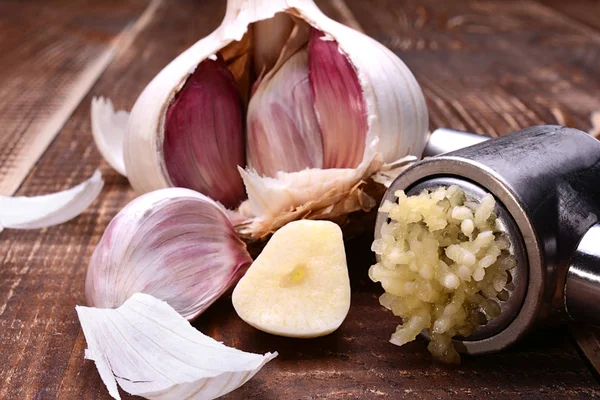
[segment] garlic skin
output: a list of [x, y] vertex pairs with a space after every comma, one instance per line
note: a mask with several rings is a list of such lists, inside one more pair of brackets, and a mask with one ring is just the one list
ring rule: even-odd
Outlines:
[[[276, 13], [287, 12], [325, 34], [327, 40], [336, 40], [340, 53], [345, 55], [356, 71], [366, 106], [368, 128], [365, 143], [378, 139], [377, 151], [382, 155], [384, 162], [388, 163], [410, 154], [419, 156], [424, 148], [428, 126], [427, 110], [422, 92], [413, 75], [400, 59], [384, 46], [367, 36], [332, 20], [323, 14], [311, 0], [229, 0], [223, 23], [212, 33], [189, 48], [164, 68], [143, 91], [133, 108], [125, 141], [124, 157], [127, 174], [134, 189], [142, 193], [172, 185], [165, 167], [163, 149], [165, 118], [166, 110], [189, 76], [202, 61], [216, 54], [235, 41], [242, 41], [251, 23], [272, 18]], [[281, 51], [279, 41], [269, 41], [267, 37], [261, 50], [262, 57], [269, 60], [269, 42], [274, 53]], [[262, 39], [256, 35], [268, 36], [269, 32], [256, 29], [254, 41], [258, 43]], [[241, 51], [250, 52], [250, 44], [245, 47], [241, 43]]]
[[119, 400], [120, 396], [117, 384], [128, 393], [149, 399], [164, 400], [175, 399], [204, 400], [217, 398], [238, 388], [254, 376], [267, 363], [277, 356], [277, 352], [262, 355], [244, 352], [227, 346], [201, 333], [192, 326], [168, 304], [147, 294], [136, 293], [117, 309], [101, 309], [77, 306], [76, 309], [88, 347], [85, 351], [85, 358], [94, 361], [100, 376], [112, 398]]
[[243, 274], [252, 261], [244, 243], [239, 239], [222, 206], [203, 195], [188, 189], [169, 188], [148, 193], [135, 199], [116, 215], [107, 228], [91, 258], [86, 277], [85, 292], [88, 305], [95, 307], [112, 308], [120, 306], [135, 293], [145, 293], [165, 301], [184, 317], [191, 320], [200, 314], [234, 284]]
[[108, 164], [120, 174], [126, 176], [123, 154], [123, 143], [129, 119], [129, 113], [123, 110], [115, 111], [114, 107], [110, 99], [102, 97], [93, 97], [90, 112], [93, 138], [99, 151]]
[[20, 196], [15, 197], [9, 196], [0, 196], [0, 233], [4, 228], [13, 229], [40, 229], [64, 223], [80, 215], [93, 203], [100, 193], [104, 184], [100, 171], [96, 170], [88, 180], [72, 188], [62, 191], [44, 195], [30, 197]]

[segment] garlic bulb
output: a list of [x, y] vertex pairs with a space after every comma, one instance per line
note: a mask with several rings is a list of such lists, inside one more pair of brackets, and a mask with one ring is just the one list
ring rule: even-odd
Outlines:
[[185, 318], [192, 319], [201, 313], [236, 282], [252, 262], [245, 245], [237, 236], [224, 210], [217, 203], [203, 195], [188, 189], [178, 188], [170, 188], [148, 193], [133, 200], [111, 221], [93, 254], [88, 267], [85, 289], [87, 301], [90, 306], [105, 308], [118, 307], [134, 294], [140, 292], [149, 294], [168, 303]]
[[[298, 185], [293, 176], [285, 177], [281, 173], [302, 174], [306, 168], [317, 171], [328, 168], [338, 173], [311, 172], [307, 175], [331, 180], [327, 182], [303, 178], [308, 199], [322, 210], [332, 206], [345, 214], [360, 209], [357, 198], [347, 200], [344, 196], [355, 196], [357, 191], [337, 190], [332, 198], [323, 188], [331, 189], [336, 182], [356, 173], [347, 170], [361, 169], [369, 172], [345, 186], [361, 183], [406, 156], [420, 156], [425, 144], [428, 125], [427, 109], [422, 92], [413, 75], [398, 57], [378, 42], [325, 16], [311, 0], [229, 0], [224, 21], [214, 32], [196, 43], [168, 64], [146, 87], [134, 105], [124, 137], [124, 162], [127, 175], [134, 189], [142, 193], [166, 187], [180, 185], [196, 189], [229, 207], [236, 207], [240, 197], [239, 182], [231, 172], [234, 167], [249, 167], [246, 175], [256, 174], [261, 179], [275, 179], [258, 185], [279, 186], [284, 193], [291, 183], [293, 191]], [[313, 206], [293, 202], [282, 207], [287, 212], [296, 213], [302, 207], [304, 218], [319, 214]], [[227, 69], [231, 72], [228, 79], [210, 79], [206, 69], [207, 63]], [[252, 226], [276, 226], [264, 215], [246, 214], [250, 217], [263, 219], [263, 223]], [[190, 89], [200, 78], [206, 83], [203, 90]], [[175, 125], [171, 123], [174, 109], [183, 110]], [[245, 179], [246, 193], [256, 192], [249, 179]], [[208, 97], [220, 104], [217, 111], [206, 111], [213, 106]], [[245, 127], [240, 129], [240, 116], [246, 113]], [[246, 155], [240, 153], [240, 144], [246, 141]], [[377, 169], [369, 168], [376, 157], [379, 161]], [[240, 206], [241, 213], [251, 208], [247, 203]], [[266, 232], [250, 232], [256, 238]], [[173, 152], [172, 138], [179, 143]], [[339, 207], [340, 201], [354, 207]], [[187, 98], [202, 100], [195, 103]]]

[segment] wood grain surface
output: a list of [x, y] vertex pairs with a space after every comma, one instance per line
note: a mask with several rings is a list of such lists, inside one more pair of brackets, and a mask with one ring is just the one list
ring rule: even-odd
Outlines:
[[148, 4], [143, 0], [136, 0], [111, 4], [98, 0], [86, 3], [84, 7], [77, 7], [69, 0], [54, 1], [0, 2], [0, 63], [2, 70], [0, 77], [0, 124], [2, 131], [0, 138], [0, 195], [12, 195], [19, 186], [37, 160], [64, 125], [70, 116], [113, 57], [117, 48], [130, 33], [131, 29], [124, 29], [137, 20]]
[[[9, 192], [27, 173], [18, 195], [33, 195], [62, 190], [86, 179], [99, 166], [107, 183], [98, 200], [84, 214], [67, 224], [39, 231], [4, 230], [0, 235], [0, 399], [109, 399], [93, 363], [82, 359], [86, 344], [73, 307], [84, 302], [83, 286], [88, 260], [107, 223], [134, 195], [126, 180], [110, 169], [96, 150], [90, 133], [89, 110], [92, 95], [106, 95], [120, 108], [130, 108], [143, 87], [173, 57], [217, 26], [225, 10], [223, 1], [168, 0], [149, 2], [134, 0], [19, 2], [2, 0], [0, 6], [0, 94], [0, 192]], [[589, 113], [600, 108], [600, 78], [597, 72], [600, 53], [600, 26], [588, 14], [598, 9], [594, 2], [576, 1], [571, 9], [558, 1], [499, 1], [321, 0], [317, 2], [328, 15], [369, 34], [397, 53], [413, 71], [427, 96], [432, 128], [442, 126], [500, 135], [534, 124], [563, 122], [586, 131], [590, 128]], [[223, 298], [194, 324], [206, 334], [245, 351], [263, 352], [277, 350], [281, 355], [240, 389], [225, 397], [230, 399], [467, 398], [592, 398], [600, 396], [600, 388], [592, 370], [598, 366], [599, 342], [590, 329], [559, 327], [540, 330], [505, 353], [463, 360], [463, 365], [450, 367], [433, 363], [422, 340], [397, 349], [387, 341], [399, 321], [377, 304], [381, 288], [369, 281], [366, 270], [373, 261], [368, 248], [372, 237], [368, 233], [347, 244], [353, 296], [349, 317], [338, 332], [324, 338], [301, 341], [276, 337], [255, 331], [236, 317], [228, 297]], [[79, 92], [84, 100], [73, 103], [72, 86], [126, 29], [135, 29], [94, 80], [85, 79], [91, 89]], [[53, 137], [37, 128], [59, 115], [56, 138], [39, 157]], [[65, 104], [74, 104], [72, 112], [65, 113]], [[154, 11], [142, 17], [150, 4]]]

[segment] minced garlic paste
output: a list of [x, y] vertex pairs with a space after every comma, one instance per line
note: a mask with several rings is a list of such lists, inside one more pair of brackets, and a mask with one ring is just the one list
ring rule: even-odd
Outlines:
[[450, 339], [457, 335], [465, 337], [473, 333], [479, 325], [500, 314], [499, 300], [509, 298], [505, 287], [510, 279], [510, 269], [515, 266], [515, 259], [510, 253], [510, 243], [506, 235], [499, 231], [494, 213], [495, 200], [489, 193], [478, 201], [468, 201], [463, 190], [456, 186], [431, 190], [424, 190], [419, 195], [407, 197], [403, 191], [397, 191], [398, 203], [385, 201], [379, 211], [388, 214], [388, 222], [381, 227], [381, 239], [373, 241], [372, 250], [379, 255], [381, 261], [371, 267], [368, 273], [371, 279], [382, 284], [385, 291], [379, 302], [403, 320], [389, 341], [399, 346], [411, 341], [423, 330], [427, 330], [430, 338], [428, 349], [436, 359], [446, 362], [459, 362], [460, 358]]

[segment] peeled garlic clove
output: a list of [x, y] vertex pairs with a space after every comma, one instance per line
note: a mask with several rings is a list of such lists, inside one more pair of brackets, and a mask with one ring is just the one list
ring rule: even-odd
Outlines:
[[308, 77], [308, 58], [306, 50], [301, 50], [288, 59], [272, 78], [263, 80], [250, 101], [248, 112], [247, 150], [249, 167], [256, 170], [260, 175], [274, 177], [279, 171], [293, 172], [308, 168], [321, 168], [323, 156], [321, 134], [313, 107], [314, 102]]
[[30, 197], [18, 196], [20, 197], [0, 196], [0, 232], [3, 228], [22, 229], [37, 229], [57, 225], [68, 221], [80, 215], [97, 198], [103, 187], [104, 183], [100, 172], [96, 170], [88, 180], [72, 188], [60, 192], [44, 195]]
[[170, 188], [149, 193], [132, 200], [109, 224], [91, 258], [87, 273], [85, 291], [88, 304], [93, 307], [112, 308], [119, 306], [135, 293], [146, 293], [165, 301], [186, 318], [192, 319], [201, 313], [236, 282], [252, 261], [244, 243], [238, 238], [226, 214], [218, 204], [205, 196], [191, 190], [179, 188]]
[[199, 64], [167, 110], [165, 122], [165, 133], [163, 146], [165, 163], [171, 182], [175, 186], [190, 188], [205, 194], [229, 207], [236, 207], [245, 196], [242, 182], [236, 167], [245, 164], [243, 123], [241, 100], [232, 75], [222, 60], [207, 59]]
[[338, 225], [328, 221], [313, 221], [303, 220], [290, 223], [276, 232], [235, 288], [232, 295], [232, 303], [237, 313], [243, 320], [260, 330], [281, 336], [307, 338], [323, 336], [335, 331], [343, 322], [349, 310], [351, 292], [342, 233]]
[[120, 399], [117, 383], [127, 393], [151, 399], [213, 399], [224, 395], [239, 387], [249, 380], [268, 362], [276, 357], [277, 353], [256, 354], [248, 353], [226, 346], [199, 332], [166, 303], [146, 294], [136, 293], [117, 309], [99, 309], [77, 306], [77, 312], [88, 346], [85, 352], [85, 358], [94, 361], [99, 373], [111, 396], [116, 399]]
[[355, 70], [345, 55], [341, 52], [338, 44], [332, 39], [326, 37], [323, 33], [313, 29], [311, 35], [308, 46], [308, 55], [310, 82], [314, 97], [314, 105], [323, 137], [323, 168], [356, 168], [362, 160], [365, 149], [366, 134], [368, 129], [367, 116], [367, 109], [362, 90]]

